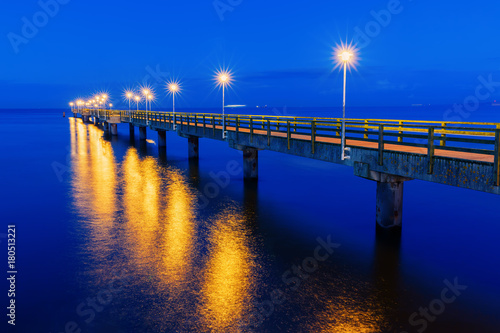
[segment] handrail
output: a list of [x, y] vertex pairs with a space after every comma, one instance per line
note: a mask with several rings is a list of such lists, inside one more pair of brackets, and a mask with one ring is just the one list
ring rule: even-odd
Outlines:
[[[358, 145], [363, 142], [368, 143], [362, 148], [379, 150], [381, 157], [389, 145], [424, 148], [430, 160], [429, 169], [432, 173], [432, 165], [436, 152], [445, 151], [492, 156], [496, 172], [500, 174], [499, 158], [499, 139], [500, 123], [484, 122], [456, 122], [380, 119], [359, 119], [345, 118], [347, 146]], [[250, 140], [259, 135], [266, 136], [268, 145], [272, 137], [286, 137], [289, 148], [292, 140], [304, 140], [311, 141], [312, 149], [319, 143], [339, 144], [342, 118], [335, 118], [228, 114], [180, 112], [175, 113], [177, 126], [183, 126], [203, 128], [204, 134], [207, 129], [212, 129], [215, 136], [215, 129], [222, 129], [224, 120], [227, 131], [240, 133], [245, 132], [250, 134]], [[100, 110], [84, 109], [82, 111], [105, 118], [112, 116], [120, 116], [122, 121], [150, 125], [153, 121], [156, 125], [173, 123], [174, 116], [173, 112], [155, 111]], [[500, 175], [496, 175], [495, 179], [500, 180]]]

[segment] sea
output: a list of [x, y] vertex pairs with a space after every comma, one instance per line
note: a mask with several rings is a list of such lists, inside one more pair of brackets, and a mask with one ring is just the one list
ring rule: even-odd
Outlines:
[[[242, 154], [221, 141], [201, 139], [199, 163], [188, 162], [186, 139], [167, 131], [167, 154], [159, 153], [157, 133], [148, 129], [146, 142], [139, 142], [138, 131], [130, 139], [128, 124], [118, 124], [118, 137], [107, 137], [99, 127], [81, 122], [67, 109], [0, 109], [0, 201], [1, 321], [2, 332], [72, 333], [87, 332], [294, 332], [500, 332], [500, 196], [416, 180], [405, 182], [402, 234], [392, 235], [377, 232], [375, 218], [375, 182], [355, 177], [350, 167], [267, 151], [259, 151], [259, 182], [244, 182], [242, 171]], [[389, 107], [347, 107], [347, 118], [398, 119], [500, 123], [500, 106], [468, 105]], [[226, 108], [227, 113], [285, 116], [341, 117], [341, 108], [299, 108], [283, 107]], [[8, 252], [11, 229], [15, 232], [15, 255]], [[179, 112], [221, 112], [217, 109], [178, 109]], [[14, 259], [15, 273], [8, 266]], [[11, 304], [15, 304], [13, 325]]]

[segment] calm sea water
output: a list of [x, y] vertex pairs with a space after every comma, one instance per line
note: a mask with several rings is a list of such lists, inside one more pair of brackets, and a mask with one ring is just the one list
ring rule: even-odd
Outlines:
[[[394, 242], [375, 233], [375, 183], [353, 176], [352, 168], [265, 151], [259, 153], [259, 184], [244, 184], [241, 172], [227, 173], [242, 162], [242, 154], [221, 142], [200, 139], [200, 162], [194, 165], [187, 162], [187, 140], [167, 133], [167, 155], [158, 155], [156, 132], [149, 131], [147, 144], [129, 138], [128, 125], [118, 125], [119, 137], [105, 138], [101, 129], [72, 118], [62, 118], [62, 110], [0, 110], [1, 247], [5, 265], [7, 224], [17, 225], [17, 237], [16, 332], [216, 332], [500, 332], [500, 269], [498, 264], [500, 256], [500, 200], [499, 196], [419, 181], [406, 182], [402, 237]], [[426, 119], [443, 120], [447, 107], [350, 109], [351, 117]], [[231, 112], [327, 116], [332, 111], [323, 109], [241, 109]], [[468, 121], [500, 121], [496, 107], [483, 107], [461, 120]], [[323, 261], [310, 260], [320, 243], [332, 242], [331, 253], [319, 247]], [[2, 280], [2, 310], [6, 312], [8, 285]], [[448, 285], [459, 284], [454, 294]], [[4, 313], [1, 326], [8, 327]]]

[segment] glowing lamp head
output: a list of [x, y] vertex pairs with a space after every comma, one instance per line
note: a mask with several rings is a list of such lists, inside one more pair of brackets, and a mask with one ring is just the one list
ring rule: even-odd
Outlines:
[[150, 93], [147, 97], [148, 100], [152, 100], [153, 98], [153, 97]]
[[169, 90], [174, 93], [178, 91], [179, 90], [179, 86], [176, 84], [170, 84], [169, 86]]
[[141, 98], [138, 96], [134, 96], [134, 100], [137, 102], [139, 102]]
[[110, 103], [109, 106], [110, 107], [112, 107], [114, 105]]
[[126, 94], [125, 94], [127, 99], [131, 99], [133, 96], [132, 92], [128, 91], [127, 90]]
[[74, 103], [72, 102], [69, 103], [70, 106], [74, 106]]
[[340, 56], [342, 61], [345, 62], [349, 62], [351, 60], [352, 56], [353, 56], [351, 52], [347, 51], [342, 52], [339, 56]]
[[230, 86], [232, 81], [232, 75], [231, 71], [227, 70], [222, 70], [222, 69], [218, 71], [217, 70], [215, 78], [217, 85], [220, 86], [225, 87], [226, 85]]
[[142, 90], [143, 95], [147, 96], [146, 97], [150, 94], [150, 90], [146, 88]]
[[102, 100], [106, 100], [108, 98], [107, 94], [102, 94], [101, 96]]
[[359, 59], [358, 56], [358, 50], [355, 45], [342, 42], [334, 48], [333, 59], [336, 65], [335, 68], [340, 68], [346, 65], [349, 69], [353, 68], [355, 69]]

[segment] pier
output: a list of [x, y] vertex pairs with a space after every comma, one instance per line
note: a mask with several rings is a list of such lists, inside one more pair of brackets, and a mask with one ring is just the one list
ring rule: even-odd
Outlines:
[[[139, 127], [139, 140], [147, 140], [147, 127], [158, 133], [158, 149], [167, 149], [166, 131], [173, 131], [189, 141], [187, 155], [190, 160], [198, 160], [200, 152], [199, 138], [226, 141], [229, 147], [243, 152], [243, 173], [245, 181], [256, 181], [258, 177], [259, 150], [267, 150], [330, 162], [352, 167], [354, 175], [377, 182], [376, 200], [376, 223], [383, 228], [401, 228], [403, 216], [403, 192], [405, 182], [416, 179], [500, 195], [500, 123], [442, 122], [430, 121], [373, 119], [345, 119], [346, 145], [346, 158], [342, 159], [341, 146], [342, 118], [297, 117], [260, 115], [224, 115], [219, 114], [140, 111], [82, 109], [75, 112], [85, 121], [102, 125], [105, 132], [111, 135], [118, 135], [117, 124], [128, 123], [131, 137], [135, 135], [135, 127]], [[224, 128], [228, 135], [223, 138]]]

